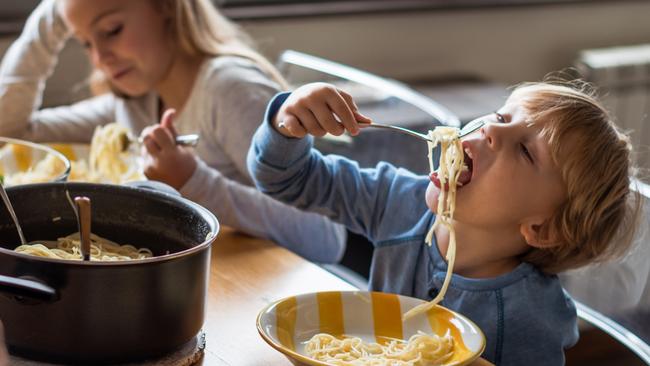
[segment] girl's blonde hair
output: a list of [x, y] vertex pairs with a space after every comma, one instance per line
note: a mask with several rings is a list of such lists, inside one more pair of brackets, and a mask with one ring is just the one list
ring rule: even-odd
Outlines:
[[[287, 90], [288, 84], [276, 68], [263, 56], [253, 49], [251, 38], [236, 25], [221, 14], [210, 0], [151, 0], [153, 5], [159, 8], [163, 13], [171, 16], [171, 33], [181, 50], [190, 55], [202, 55], [207, 57], [226, 56], [237, 56], [249, 59], [283, 88]], [[95, 70], [91, 78], [91, 88], [94, 94], [98, 94], [109, 90], [119, 95], [124, 96], [112, 86], [99, 70]]]
[[559, 167], [566, 189], [567, 199], [555, 212], [552, 218], [542, 226], [540, 235], [557, 240], [558, 245], [546, 248], [535, 248], [523, 255], [522, 260], [531, 263], [547, 273], [554, 273], [578, 267], [592, 262], [605, 260], [622, 254], [631, 244], [639, 214], [641, 201], [638, 193], [630, 188], [635, 172], [632, 160], [632, 150], [629, 138], [617, 128], [608, 112], [596, 98], [594, 88], [585, 82], [577, 81], [560, 83], [548, 82], [523, 84], [515, 88], [511, 96], [517, 98], [530, 115], [531, 122], [544, 121], [542, 132], [548, 141], [554, 163]]

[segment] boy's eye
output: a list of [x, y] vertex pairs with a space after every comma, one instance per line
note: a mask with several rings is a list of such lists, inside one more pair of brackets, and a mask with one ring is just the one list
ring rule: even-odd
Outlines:
[[503, 115], [497, 112], [494, 112], [497, 120], [500, 123], [506, 123], [506, 121]]
[[531, 163], [535, 162], [534, 161], [532, 155], [529, 151], [525, 145], [526, 144], [521, 143], [520, 146], [522, 153], [527, 160]]

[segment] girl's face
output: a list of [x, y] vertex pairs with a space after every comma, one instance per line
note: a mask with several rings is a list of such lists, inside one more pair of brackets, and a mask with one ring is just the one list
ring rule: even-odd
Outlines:
[[61, 0], [59, 9], [67, 25], [86, 50], [94, 67], [102, 71], [111, 83], [120, 91], [131, 96], [140, 96], [150, 91], [165, 78], [172, 64], [174, 51], [173, 42], [169, 29], [169, 18], [163, 15], [160, 10], [154, 8], [154, 0]]
[[[544, 122], [529, 123], [528, 114], [516, 98], [511, 97], [498, 112], [483, 117], [488, 123], [462, 142], [466, 153], [472, 160], [471, 181], [457, 190], [455, 220], [486, 230], [519, 230], [522, 224], [530, 223], [530, 220], [542, 221], [549, 218], [564, 200], [566, 195], [559, 168], [552, 161], [547, 140], [540, 132]], [[440, 188], [431, 183], [427, 189], [426, 198], [427, 205], [435, 212]]]

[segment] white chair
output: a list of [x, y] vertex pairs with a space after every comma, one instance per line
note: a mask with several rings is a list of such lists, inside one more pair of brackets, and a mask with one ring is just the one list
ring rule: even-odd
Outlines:
[[[377, 122], [401, 126], [424, 133], [440, 125], [460, 127], [460, 121], [456, 115], [444, 106], [398, 81], [378, 76], [362, 70], [315, 56], [287, 49], [278, 58], [277, 67], [290, 84], [297, 86], [312, 82], [328, 82], [351, 94], [362, 113]], [[368, 129], [353, 139], [346, 135], [335, 137], [330, 135], [315, 139], [315, 147], [326, 154], [336, 154], [348, 157], [358, 162], [363, 167], [373, 167], [380, 161], [385, 161], [421, 174], [428, 173], [427, 144], [418, 143], [410, 137], [376, 129]], [[394, 148], [378, 148], [378, 146], [390, 146]]]
[[[379, 98], [383, 95], [392, 97], [409, 104], [426, 113], [440, 124], [447, 126], [460, 127], [460, 121], [454, 114], [445, 107], [398, 81], [378, 76], [365, 71], [322, 58], [292, 50], [286, 50], [278, 57], [277, 67], [290, 83], [302, 83], [315, 81], [344, 82], [347, 86], [356, 90], [360, 87], [366, 90], [365, 97], [372, 99], [372, 97]], [[316, 72], [316, 76], [308, 74], [307, 69]], [[393, 121], [397, 124], [401, 121]]]

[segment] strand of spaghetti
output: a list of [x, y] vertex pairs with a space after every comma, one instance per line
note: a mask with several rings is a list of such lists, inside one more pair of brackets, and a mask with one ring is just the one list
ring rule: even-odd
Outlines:
[[138, 170], [134, 159], [127, 153], [123, 151], [123, 147], [125, 136], [128, 136], [128, 128], [117, 123], [111, 123], [106, 125], [97, 127], [93, 135], [91, 142], [91, 149], [88, 160], [89, 171], [99, 175], [102, 179], [110, 181], [114, 183], [122, 183], [129, 180], [137, 179], [141, 179], [142, 177]]
[[455, 203], [458, 180], [464, 167], [463, 151], [457, 128], [439, 127], [429, 132], [429, 136], [432, 141], [429, 145], [429, 165], [433, 172], [433, 160], [432, 151], [439, 143], [440, 147], [440, 156], [438, 172], [438, 177], [441, 187], [438, 199], [436, 218], [425, 239], [427, 243], [431, 245], [434, 232], [438, 225], [442, 224], [449, 230], [450, 236], [445, 258], [447, 262], [447, 270], [442, 287], [435, 298], [428, 302], [419, 305], [411, 309], [404, 314], [403, 319], [408, 319], [416, 315], [427, 311], [443, 300], [452, 277], [456, 254], [456, 237], [452, 222], [455, 209]]

